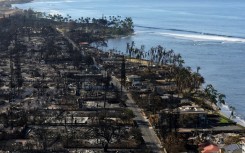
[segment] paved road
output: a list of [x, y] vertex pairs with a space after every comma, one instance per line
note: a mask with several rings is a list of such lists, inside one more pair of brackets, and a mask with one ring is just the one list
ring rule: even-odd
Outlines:
[[[134, 113], [136, 117], [133, 119], [137, 122], [138, 126], [142, 133], [143, 138], [148, 148], [150, 148], [154, 153], [158, 153], [162, 152], [161, 149], [162, 148], [161, 143], [154, 130], [147, 119], [145, 117], [142, 113], [141, 109], [137, 106], [135, 102], [132, 98], [131, 94], [124, 88], [123, 87], [123, 92], [126, 93], [127, 93], [128, 100], [126, 102], [128, 109], [132, 110]], [[79, 48], [69, 37], [65, 36], [63, 32], [60, 29], [56, 28], [64, 37], [65, 38], [72, 44], [75, 49], [79, 49]], [[112, 80], [113, 84], [117, 86], [119, 90], [121, 88], [120, 83], [117, 79], [116, 77], [112, 77]], [[96, 61], [94, 64], [97, 65]], [[94, 59], [93, 59], [94, 61], [96, 60]]]
[[[148, 148], [150, 148], [152, 152], [158, 153], [162, 152], [161, 149], [162, 148], [161, 143], [159, 139], [151, 125], [148, 120], [143, 114], [141, 109], [137, 106], [135, 102], [132, 98], [131, 94], [124, 88], [123, 87], [123, 92], [126, 93], [126, 94], [128, 98], [126, 102], [126, 103], [129, 109], [133, 111], [136, 117], [133, 119], [137, 122], [138, 126], [142, 133], [143, 138]], [[120, 84], [116, 77], [113, 76], [112, 79], [112, 83], [118, 87], [120, 90]]]
[[[55, 29], [58, 31], [66, 40], [67, 38], [67, 41], [73, 45], [73, 49], [80, 50], [79, 46], [71, 39], [67, 36], [66, 36], [62, 30], [58, 28]], [[84, 54], [83, 51], [82, 54]]]

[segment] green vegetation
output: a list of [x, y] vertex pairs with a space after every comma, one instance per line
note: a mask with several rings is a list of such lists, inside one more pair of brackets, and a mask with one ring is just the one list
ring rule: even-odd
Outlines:
[[[136, 147], [143, 144], [141, 130], [133, 126], [134, 111], [126, 108], [126, 100], [124, 102], [122, 86], [132, 89], [130, 93], [137, 104], [144, 112], [160, 136], [165, 148], [170, 152], [177, 152], [184, 151], [188, 137], [182, 137], [178, 130], [182, 128], [188, 128], [197, 132], [199, 128], [209, 128], [216, 124], [228, 124], [233, 122], [225, 117], [212, 114], [216, 118], [208, 125], [207, 110], [217, 110], [218, 106], [225, 103], [225, 95], [218, 92], [212, 85], [208, 85], [202, 90], [204, 79], [199, 72], [200, 66], [193, 72], [190, 67], [185, 66], [181, 55], [159, 45], [146, 51], [144, 45], [139, 48], [135, 47], [135, 43], [127, 43], [127, 54], [126, 59], [121, 55], [109, 55], [89, 46], [92, 42], [97, 47], [106, 46], [106, 40], [110, 37], [133, 34], [133, 22], [131, 18], [124, 18], [111, 16], [98, 19], [92, 18], [81, 18], [74, 20], [68, 15], [64, 17], [60, 15], [48, 15], [30, 10], [26, 10], [21, 14], [1, 20], [0, 32], [3, 32], [0, 36], [0, 47], [7, 51], [5, 57], [9, 62], [11, 76], [9, 86], [12, 89], [9, 94], [10, 102], [17, 98], [16, 89], [18, 89], [18, 93], [26, 87], [25, 77], [29, 72], [29, 67], [24, 67], [24, 62], [35, 62], [43, 67], [35, 66], [29, 77], [34, 80], [38, 77], [38, 81], [30, 81], [28, 86], [35, 90], [30, 96], [36, 96], [37, 100], [43, 97], [47, 98], [44, 103], [39, 105], [46, 109], [35, 110], [25, 113], [15, 113], [15, 106], [9, 111], [10, 115], [3, 114], [2, 119], [5, 125], [12, 127], [17, 126], [25, 126], [28, 122], [36, 126], [52, 124], [59, 125], [64, 128], [62, 134], [58, 134], [53, 131], [42, 129], [44, 131], [34, 132], [42, 144], [41, 149], [47, 150], [47, 138], [55, 142], [62, 140], [62, 145], [68, 148], [73, 147], [90, 147], [85, 142], [89, 139], [96, 141], [96, 145], [107, 151], [108, 147], [130, 143]], [[119, 88], [115, 89], [111, 84], [110, 72], [114, 74], [117, 78], [121, 78], [121, 98], [119, 94]], [[126, 79], [129, 73], [133, 75], [139, 75], [140, 79], [136, 85]], [[109, 101], [125, 103], [123, 107], [113, 110], [114, 104], [107, 106]], [[51, 111], [50, 116], [56, 116], [54, 122], [42, 116], [46, 110]], [[78, 125], [80, 115], [89, 115], [87, 121]], [[81, 113], [77, 114], [70, 110], [81, 111], [84, 110], [88, 111], [92, 109], [93, 113], [85, 114]], [[90, 99], [99, 99], [104, 104], [90, 102]], [[98, 67], [103, 65], [106, 73], [101, 73]], [[140, 65], [141, 60], [148, 59], [148, 64]], [[231, 107], [231, 117], [234, 116], [235, 107]], [[94, 85], [103, 91], [93, 91]], [[84, 126], [90, 124], [89, 128], [79, 128], [80, 125]], [[114, 58], [120, 58], [120, 62], [110, 60]], [[20, 45], [20, 41], [27, 42], [24, 46]], [[3, 86], [5, 82], [0, 79], [0, 85]], [[56, 89], [54, 94], [47, 91]], [[28, 47], [29, 43], [33, 41], [33, 46]], [[40, 46], [34, 46], [38, 43], [42, 42]], [[202, 107], [194, 106], [193, 103], [197, 104]], [[137, 62], [130, 62], [135, 58]], [[128, 125], [130, 128], [121, 128]], [[24, 76], [23, 70], [27, 70]], [[53, 112], [56, 107], [60, 108]], [[54, 138], [50, 133], [55, 134]]]
[[46, 15], [45, 13], [37, 13], [41, 16], [40, 17], [52, 20], [59, 24], [59, 28], [64, 28], [68, 36], [71, 38], [76, 42], [78, 43], [83, 42], [95, 43], [95, 45], [100, 46], [105, 46], [106, 44], [105, 42], [107, 38], [116, 37], [122, 35], [129, 35], [133, 33], [134, 31], [134, 27], [132, 19], [133, 18], [127, 17], [125, 19], [121, 19], [121, 16], [116, 16], [118, 17], [113, 16], [105, 17], [107, 16], [102, 16], [102, 18], [97, 18], [81, 17], [77, 19], [73, 19], [68, 15], [64, 17], [58, 14], [51, 15], [51, 14]]
[[220, 117], [219, 123], [223, 123], [223, 124], [232, 122], [227, 118], [223, 116], [220, 116]]

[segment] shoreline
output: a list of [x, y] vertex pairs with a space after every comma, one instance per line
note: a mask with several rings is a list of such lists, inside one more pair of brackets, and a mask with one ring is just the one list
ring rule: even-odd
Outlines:
[[31, 2], [34, 0], [10, 0], [12, 1], [8, 0], [0, 0], [0, 18], [4, 18], [3, 17], [19, 13], [21, 13], [21, 9], [16, 8], [12, 8], [12, 4], [22, 4]]
[[231, 113], [231, 111], [229, 110], [225, 110], [225, 106], [228, 107], [230, 106], [227, 104], [224, 105], [222, 105], [221, 110], [218, 111], [218, 112], [220, 115], [225, 117], [232, 121], [236, 122], [236, 124], [244, 128], [245, 128], [245, 119], [241, 118], [240, 116], [235, 113], [237, 112], [234, 112], [234, 115], [231, 119], [229, 116], [228, 112]]
[[[189, 69], [180, 63], [184, 61], [179, 53], [171, 52], [161, 57], [161, 45], [154, 47], [150, 50], [138, 49], [134, 42], [128, 43], [125, 52], [122, 48], [112, 50], [108, 47], [104, 48], [109, 36], [117, 33], [117, 27], [107, 28], [108, 24], [98, 24], [101, 18], [95, 19], [91, 22], [76, 22], [72, 20], [58, 20], [59, 15], [48, 16], [30, 9], [28, 11], [20, 9], [21, 13], [0, 19], [2, 36], [1, 41], [3, 59], [0, 63], [3, 67], [0, 72], [3, 77], [1, 87], [3, 109], [1, 114], [2, 126], [2, 132], [0, 136], [4, 143], [0, 144], [0, 150], [13, 152], [18, 150], [30, 152], [45, 151], [69, 152], [73, 149], [84, 151], [104, 150], [115, 151], [112, 149], [123, 152], [127, 150], [139, 152], [197, 152], [202, 150], [204, 146], [211, 144], [216, 145], [221, 150], [227, 146], [226, 142], [232, 138], [240, 139], [244, 137], [245, 126], [231, 120], [236, 114], [231, 106], [224, 106], [232, 111], [229, 118], [229, 112], [225, 111], [228, 115], [224, 115], [221, 103], [226, 103], [219, 98], [223, 95], [216, 90], [215, 95], [210, 89], [215, 90], [212, 85], [205, 87], [204, 77], [197, 71]], [[123, 45], [123, 35], [117, 35], [118, 42], [113, 45]], [[151, 57], [157, 55], [166, 60], [165, 62]], [[141, 56], [141, 54], [148, 54], [148, 56]], [[153, 54], [156, 49], [160, 51]], [[15, 29], [9, 28], [15, 25]], [[104, 32], [102, 36], [100, 31]], [[129, 40], [132, 40], [129, 34]]]
[[[217, 114], [218, 114], [223, 117], [227, 118], [229, 120], [234, 122], [238, 125], [244, 128], [245, 128], [245, 119], [242, 118], [236, 114], [236, 111], [232, 112], [234, 113], [233, 117], [231, 117], [231, 111], [229, 107], [232, 106], [227, 103], [223, 104], [220, 105], [222, 106], [218, 106], [214, 104], [209, 101], [205, 101], [206, 104], [213, 108], [213, 110], [217, 112]], [[227, 109], [225, 108], [226, 106], [227, 108]]]
[[0, 0], [0, 6], [7, 7], [11, 7], [12, 4], [19, 4], [28, 3], [34, 0]]
[[[209, 106], [220, 116], [224, 117], [229, 120], [236, 123], [236, 125], [237, 125], [245, 129], [245, 119], [242, 118], [237, 115], [235, 111], [234, 112], [233, 118], [229, 117], [228, 111], [230, 114], [231, 112], [229, 108], [230, 104], [229, 106], [227, 103], [224, 105], [223, 105], [220, 107], [214, 104], [207, 100], [205, 100], [204, 103]], [[129, 60], [131, 61], [129, 62], [140, 63], [143, 65], [149, 65], [150, 61], [145, 59], [136, 59], [133, 58]], [[224, 110], [224, 107], [227, 106], [229, 110]], [[204, 90], [202, 87], [201, 90]], [[226, 111], [227, 113], [224, 112]]]
[[[0, 19], [3, 12], [5, 16], [6, 15], [11, 15], [16, 13], [21, 12], [21, 9], [12, 8], [11, 4], [18, 4], [29, 3], [33, 1], [34, 0], [15, 0], [11, 1], [5, 0], [0, 0]], [[245, 120], [240, 117], [235, 113], [234, 118], [228, 120], [231, 120], [235, 122], [239, 125], [240, 125], [245, 128], [245, 123], [242, 122], [243, 121], [245, 122]], [[224, 116], [228, 118], [229, 118], [229, 115], [226, 113], [222, 111], [230, 112], [230, 110], [224, 110], [223, 111], [222, 106], [220, 110], [216, 108], [220, 108], [219, 107], [215, 105], [215, 107], [210, 103], [211, 104], [206, 103], [210, 106], [217, 109], [215, 110], [218, 110], [217, 113], [218, 114], [222, 116]], [[133, 34], [127, 35], [117, 35], [107, 38], [110, 39], [114, 39], [124, 37], [135, 35], [135, 31]], [[2, 11], [2, 6], [4, 7], [5, 11]], [[10, 5], [10, 8], [9, 6], [7, 7], [2, 5]], [[227, 106], [229, 108], [230, 105], [226, 104], [226, 105], [223, 106]], [[146, 61], [148, 60], [143, 60]]]

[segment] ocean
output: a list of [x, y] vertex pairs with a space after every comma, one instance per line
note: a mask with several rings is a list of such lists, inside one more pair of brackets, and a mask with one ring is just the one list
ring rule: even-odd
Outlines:
[[[135, 1], [127, 0], [34, 0], [33, 2], [24, 4], [17, 4], [13, 6], [24, 9], [31, 8], [35, 10], [53, 14], [71, 15], [75, 19], [81, 17], [94, 17], [99, 18], [103, 16], [115, 16], [119, 15], [123, 17], [132, 17], [135, 27], [135, 34], [127, 37], [112, 39], [108, 40], [108, 47], [103, 49], [116, 49], [125, 52], [127, 42], [135, 41], [137, 47], [144, 44], [147, 50], [153, 46], [161, 45], [168, 49], [172, 49], [176, 52], [181, 54], [185, 61], [185, 66], [190, 66], [194, 71], [198, 65], [201, 67], [200, 73], [204, 76], [206, 84], [211, 84], [220, 92], [226, 95], [226, 103], [235, 107], [237, 116], [234, 120], [244, 125], [245, 113], [245, 31], [245, 0], [239, 0], [234, 1], [228, 0], [207, 0], [203, 1], [191, 0], [133, 0]], [[229, 117], [230, 113], [228, 106], [223, 106], [221, 111]]]

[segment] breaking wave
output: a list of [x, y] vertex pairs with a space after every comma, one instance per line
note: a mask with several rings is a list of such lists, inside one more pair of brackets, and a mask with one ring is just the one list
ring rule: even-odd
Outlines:
[[56, 15], [59, 14], [64, 15], [61, 11], [57, 10], [49, 10], [49, 12], [48, 13], [52, 15]]
[[34, 3], [42, 3], [53, 4], [66, 3], [76, 2], [72, 0], [65, 0], [63, 1], [37, 1]]
[[190, 30], [178, 29], [172, 29], [155, 27], [145, 26], [141, 26], [137, 25], [134, 27], [144, 28], [154, 30], [160, 30], [169, 31], [167, 32], [157, 32], [159, 33], [153, 32], [153, 33], [161, 35], [169, 36], [177, 38], [187, 39], [195, 41], [215, 41], [226, 42], [230, 42], [245, 43], [245, 37], [241, 37], [225, 35], [217, 34], [202, 32], [194, 31]]
[[172, 36], [178, 38], [188, 39], [196, 41], [212, 41], [229, 42], [236, 42], [245, 43], [245, 39], [243, 38], [228, 37], [224, 36], [209, 35], [205, 34], [200, 35], [194, 34], [184, 34], [168, 33], [158, 33], [162, 35]]

